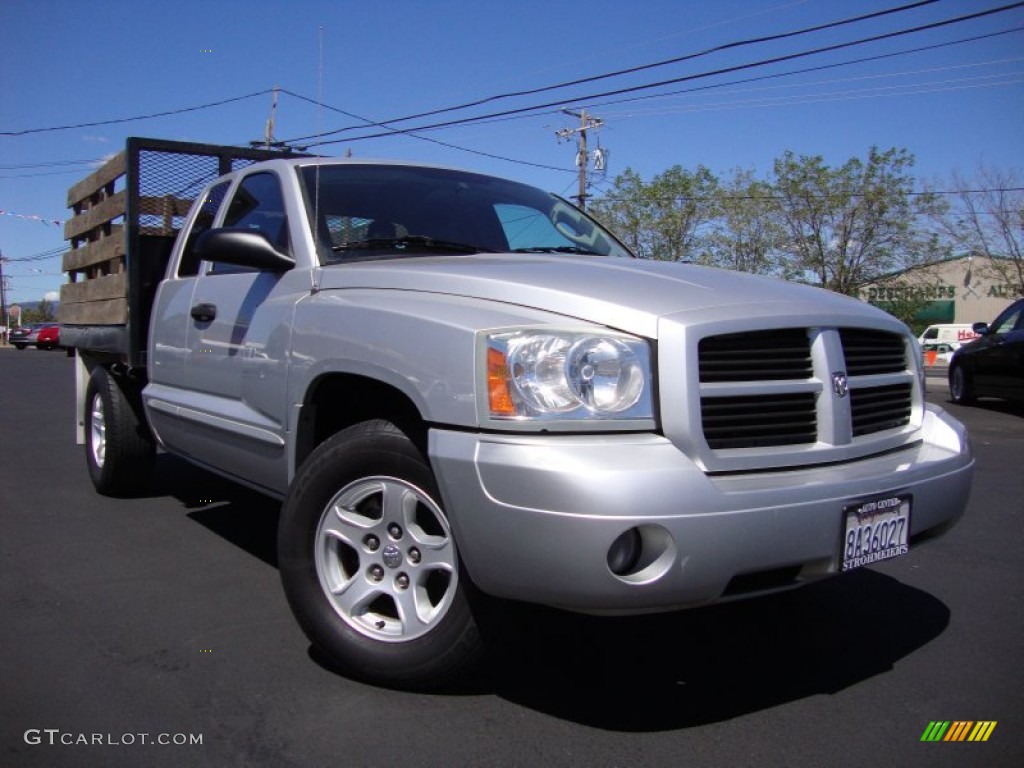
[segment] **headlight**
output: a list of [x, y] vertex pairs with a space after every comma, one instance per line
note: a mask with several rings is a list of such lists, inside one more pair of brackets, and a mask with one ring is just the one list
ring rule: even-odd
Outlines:
[[647, 342], [638, 338], [613, 334], [523, 330], [485, 335], [487, 412], [492, 419], [511, 420], [652, 419], [650, 373], [650, 354]]

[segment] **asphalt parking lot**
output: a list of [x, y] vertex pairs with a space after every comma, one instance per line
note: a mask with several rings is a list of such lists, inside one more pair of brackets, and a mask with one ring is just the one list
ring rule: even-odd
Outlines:
[[[0, 544], [0, 766], [34, 766], [761, 766], [1018, 766], [1024, 763], [1024, 471], [1024, 411], [993, 402], [972, 409], [952, 406], [940, 368], [929, 369], [928, 396], [968, 424], [978, 461], [968, 513], [952, 533], [906, 555], [793, 593], [687, 612], [632, 618], [595, 618], [502, 603], [491, 660], [471, 688], [431, 696], [383, 690], [347, 680], [321, 665], [287, 608], [278, 580], [274, 542], [279, 504], [161, 455], [158, 484], [145, 498], [111, 500], [94, 494], [79, 447], [73, 443], [73, 362], [59, 352], [0, 350], [0, 518], [4, 527]], [[932, 721], [996, 722], [984, 743], [921, 742]]]

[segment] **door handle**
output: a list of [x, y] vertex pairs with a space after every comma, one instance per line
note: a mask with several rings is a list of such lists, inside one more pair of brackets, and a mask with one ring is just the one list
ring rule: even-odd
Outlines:
[[192, 307], [190, 313], [192, 317], [199, 322], [208, 323], [215, 319], [217, 310], [216, 305], [209, 303], [199, 303]]

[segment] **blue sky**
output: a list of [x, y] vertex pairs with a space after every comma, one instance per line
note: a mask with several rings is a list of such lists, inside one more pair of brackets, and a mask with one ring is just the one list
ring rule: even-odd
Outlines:
[[[381, 0], [366, 2], [187, 0], [164, 2], [98, 0], [4, 0], [0, 5], [0, 241], [11, 301], [36, 301], [61, 285], [60, 257], [21, 261], [63, 247], [62, 228], [39, 220], [64, 221], [66, 188], [133, 135], [239, 145], [262, 137], [272, 101], [269, 94], [175, 115], [118, 123], [83, 125], [188, 108], [281, 87], [274, 136], [282, 141], [362, 124], [330, 107], [372, 121], [385, 121], [523, 90], [534, 90], [909, 4], [911, 0], [716, 0], [593, 0], [581, 4], [532, 0]], [[568, 195], [576, 193], [575, 146], [557, 139], [556, 131], [577, 123], [559, 109], [586, 109], [605, 123], [589, 140], [610, 152], [608, 180], [630, 167], [647, 178], [677, 164], [689, 169], [701, 164], [719, 173], [742, 167], [763, 176], [786, 149], [839, 164], [873, 146], [906, 148], [915, 155], [920, 180], [947, 184], [954, 170], [970, 175], [980, 162], [1003, 169], [1024, 168], [1024, 7], [946, 26], [762, 66], [757, 63], [1011, 5], [1010, 0], [940, 0], [925, 6], [830, 30], [722, 50], [681, 62], [394, 124], [401, 129], [551, 104], [540, 109], [469, 124], [368, 139], [387, 130], [363, 127], [324, 138], [348, 140], [322, 146], [324, 154], [408, 159], [495, 173]], [[688, 81], [609, 96], [596, 95], [686, 77]], [[713, 76], [709, 72], [743, 65], [745, 69]]]

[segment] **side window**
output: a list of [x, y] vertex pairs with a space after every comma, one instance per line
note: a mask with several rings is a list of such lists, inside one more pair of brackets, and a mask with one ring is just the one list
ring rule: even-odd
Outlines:
[[1023, 310], [1019, 308], [1005, 314], [997, 319], [993, 326], [993, 332], [997, 334], [1006, 334], [1013, 331]]
[[178, 268], [178, 277], [194, 276], [198, 273], [199, 261], [194, 252], [195, 241], [201, 234], [211, 228], [230, 185], [230, 182], [222, 182], [212, 187], [206, 195], [197, 214], [186, 242]]
[[[248, 229], [263, 232], [277, 249], [284, 253], [289, 253], [288, 230], [283, 196], [278, 178], [274, 174], [265, 172], [250, 175], [244, 178], [239, 185], [230, 203], [223, 223], [224, 227]], [[215, 262], [210, 269], [211, 274], [251, 271], [237, 266]]]

